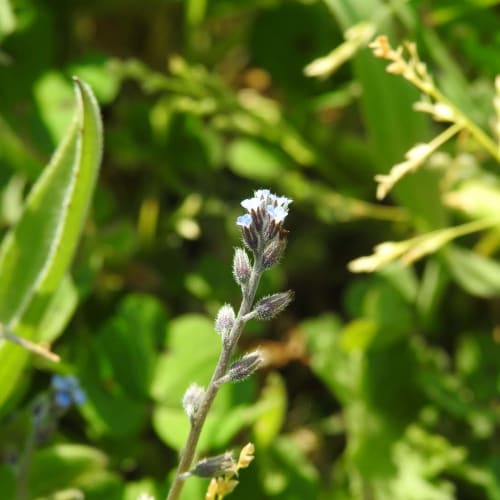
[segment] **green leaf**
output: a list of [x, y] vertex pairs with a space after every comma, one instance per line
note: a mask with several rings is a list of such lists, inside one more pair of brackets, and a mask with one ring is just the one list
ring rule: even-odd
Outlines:
[[9, 35], [15, 30], [16, 26], [16, 20], [11, 6], [9, 0], [0, 0], [0, 44], [3, 39]]
[[[213, 323], [203, 316], [195, 314], [189, 314], [176, 318], [169, 325], [166, 344], [168, 352], [159, 359], [151, 389], [151, 395], [157, 402], [153, 414], [153, 425], [157, 433], [164, 442], [176, 449], [182, 448], [189, 430], [189, 421], [182, 407], [182, 398], [189, 385], [194, 382], [206, 388], [216, 365], [221, 348], [221, 339], [214, 331]], [[220, 447], [226, 445], [233, 436], [246, 425], [250, 425], [262, 412], [259, 406], [249, 407], [247, 402], [253, 399], [253, 382], [251, 378], [237, 384], [225, 384], [220, 389], [205, 423], [199, 445], [200, 450]], [[226, 424], [221, 426], [222, 420]]]
[[[50, 162], [29, 193], [21, 218], [5, 237], [0, 248], [0, 321], [20, 336], [36, 341], [41, 338], [40, 323], [54, 294], [58, 289], [71, 263], [83, 226], [94, 189], [102, 155], [102, 125], [99, 110], [91, 89], [84, 83], [75, 78], [75, 88], [78, 106], [72, 125]], [[0, 378], [3, 382], [0, 391], [0, 407], [13, 390], [29, 355], [16, 346], [4, 343], [0, 347]]]
[[119, 306], [117, 312], [103, 327], [97, 341], [99, 355], [106, 359], [111, 365], [114, 377], [130, 395], [139, 398], [147, 396], [154, 372], [156, 359], [156, 346], [158, 339], [164, 336], [166, 326], [166, 322], [161, 304], [155, 298], [144, 295], [134, 294], [126, 297]]
[[189, 314], [177, 318], [169, 324], [167, 343], [168, 353], [160, 357], [151, 390], [151, 395], [155, 400], [173, 407], [181, 407], [181, 400], [186, 390], [191, 383], [197, 383], [205, 386], [209, 381], [218, 358], [221, 347], [220, 337], [215, 332], [212, 322], [203, 316], [194, 314]]
[[10, 465], [4, 463], [0, 465], [0, 483], [2, 490], [2, 495], [6, 498], [15, 498], [16, 490], [16, 476], [13, 469]]
[[[151, 395], [158, 402], [153, 413], [153, 425], [157, 433], [164, 442], [176, 449], [181, 449], [185, 441], [189, 428], [189, 421], [182, 408], [182, 399], [185, 392], [191, 383], [197, 383], [202, 386], [206, 386], [216, 365], [221, 346], [220, 338], [214, 331], [212, 322], [200, 315], [190, 314], [179, 317], [171, 322], [168, 329], [166, 346], [169, 351], [159, 359], [151, 389]], [[205, 425], [205, 429], [209, 426], [221, 402], [221, 393], [225, 393], [226, 387], [222, 387], [215, 401], [214, 405]], [[200, 446], [201, 450], [205, 447], [204, 439], [207, 434], [205, 430]]]
[[278, 178], [283, 174], [284, 170], [283, 164], [286, 160], [271, 146], [250, 138], [242, 138], [234, 141], [230, 146], [228, 152], [228, 162], [232, 170], [237, 174], [246, 178], [263, 182], [269, 182]]
[[374, 338], [377, 334], [378, 328], [377, 323], [371, 319], [361, 318], [352, 321], [343, 328], [341, 336], [340, 345], [343, 350], [347, 352], [363, 351], [369, 348], [372, 343]]
[[50, 303], [48, 303], [38, 329], [39, 333], [39, 340], [43, 342], [52, 342], [60, 335], [70, 320], [76, 309], [78, 302], [78, 292], [74, 283], [70, 276], [67, 273], [57, 289], [53, 294]]
[[96, 434], [123, 438], [138, 432], [146, 421], [148, 395], [156, 363], [156, 348], [165, 335], [166, 322], [161, 304], [154, 297], [138, 294], [130, 294], [123, 299], [114, 315], [104, 324], [95, 337], [91, 348], [83, 351], [80, 356], [81, 380], [87, 392], [88, 402], [82, 410]]
[[354, 353], [345, 352], [341, 346], [341, 331], [342, 325], [339, 319], [333, 315], [326, 314], [316, 318], [307, 320], [301, 323], [301, 328], [304, 333], [310, 355], [310, 364], [313, 371], [339, 400], [346, 403], [358, 395], [361, 374], [360, 369], [360, 358]]
[[363, 316], [368, 319], [373, 321], [378, 328], [373, 340], [373, 344], [379, 347], [389, 344], [403, 337], [406, 337], [413, 327], [414, 323], [414, 314], [412, 309], [400, 291], [386, 281], [382, 281], [374, 280], [374, 285], [368, 289], [363, 302]]
[[55, 71], [48, 71], [39, 78], [34, 85], [34, 96], [36, 104], [44, 124], [53, 140], [53, 144], [57, 144], [61, 140], [72, 121], [72, 108], [67, 104], [72, 102], [72, 91], [70, 82], [59, 72]]
[[274, 442], [269, 455], [264, 455], [262, 460], [258, 462], [264, 487], [269, 497], [291, 500], [300, 500], [308, 498], [318, 498], [318, 473], [302, 450], [294, 442], [289, 436], [282, 436], [277, 438]]
[[262, 413], [257, 419], [253, 427], [253, 431], [255, 436], [256, 446], [259, 450], [270, 446], [277, 437], [283, 424], [285, 418], [287, 403], [287, 396], [285, 384], [282, 378], [277, 372], [273, 372], [267, 377], [266, 384], [262, 392], [262, 395], [257, 404], [262, 409]]
[[482, 297], [497, 297], [500, 293], [500, 264], [490, 259], [463, 248], [456, 246], [449, 246], [444, 252], [445, 259], [451, 274], [456, 281], [470, 294]]
[[112, 365], [99, 348], [99, 342], [89, 348], [84, 350], [79, 361], [79, 374], [82, 385], [85, 389], [87, 396], [87, 402], [82, 408], [82, 412], [90, 425], [93, 434], [98, 436], [117, 437], [122, 440], [126, 437], [136, 434], [144, 427], [147, 415], [147, 400], [134, 397], [126, 391], [114, 375]]
[[[354, 424], [360, 434], [350, 441], [356, 443], [351, 452], [359, 476], [363, 478], [364, 488], [369, 488], [375, 498], [404, 498], [410, 500], [428, 499], [433, 500], [450, 500], [455, 497], [451, 481], [443, 480], [442, 474], [448, 472], [453, 474], [464, 461], [467, 452], [464, 448], [452, 446], [444, 436], [430, 433], [418, 424], [410, 424], [403, 434], [397, 439], [389, 423], [372, 412], [368, 407], [349, 416], [358, 420]], [[359, 490], [356, 496], [362, 495]]]
[[[474, 402], [477, 408], [482, 403], [489, 408], [484, 408], [483, 412], [484, 418], [490, 418], [493, 416], [496, 422], [496, 415], [489, 406], [491, 399], [496, 397], [498, 390], [498, 360], [500, 357], [500, 346], [493, 336], [492, 337], [489, 331], [483, 331], [477, 330], [466, 334], [460, 339], [457, 345], [454, 364], [460, 377], [468, 386], [474, 388], [475, 397]], [[496, 426], [492, 421], [491, 429], [494, 430]]]
[[0, 114], [0, 167], [2, 170], [15, 169], [21, 174], [26, 175], [31, 179], [36, 178], [42, 167], [38, 160], [32, 152], [27, 150], [22, 140], [5, 119]]
[[110, 475], [105, 470], [107, 459], [103, 453], [93, 448], [81, 445], [67, 444], [60, 444], [35, 452], [33, 459], [33, 464], [31, 469], [29, 486], [31, 495], [30, 499], [56, 492], [64, 488], [75, 487], [83, 487], [103, 478], [103, 476]]
[[[245, 381], [237, 385], [226, 384], [219, 391], [205, 422], [197, 448], [199, 452], [227, 447], [233, 437], [243, 428], [252, 424], [263, 412], [262, 406], [258, 405], [238, 404], [235, 400], [235, 393], [241, 391], [247, 392], [244, 386], [252, 386], [251, 381]], [[160, 438], [168, 445], [174, 449], [181, 450], [185, 444], [190, 425], [187, 417], [181, 406], [181, 399], [176, 408], [162, 404], [156, 404], [153, 414], [153, 427]]]
[[78, 77], [90, 84], [98, 100], [102, 104], [106, 104], [112, 101], [116, 96], [119, 90], [120, 81], [117, 72], [113, 70], [108, 58], [100, 54], [94, 54], [90, 55], [86, 55], [76, 61], [71, 63], [67, 72], [72, 75], [78, 75]]
[[153, 413], [153, 427], [160, 438], [164, 442], [169, 446], [174, 449], [180, 450], [184, 446], [190, 427], [189, 421], [184, 411], [179, 408], [171, 408], [161, 405], [157, 405]]
[[[144, 478], [139, 480], [131, 482], [127, 482], [123, 494], [123, 500], [137, 500], [140, 496], [142, 494], [146, 493], [154, 497], [157, 496], [157, 488], [153, 479], [149, 478]], [[160, 498], [159, 494], [157, 498]]]
[[436, 259], [430, 259], [426, 261], [416, 301], [416, 307], [419, 317], [420, 322], [425, 328], [432, 329], [438, 321], [440, 306], [444, 297], [444, 293], [450, 280], [449, 275], [446, 271], [442, 262]]
[[500, 179], [494, 177], [490, 174], [485, 174], [481, 175], [471, 175], [457, 186], [448, 196], [452, 206], [457, 208], [465, 213], [467, 217], [478, 220], [497, 216], [500, 211]]

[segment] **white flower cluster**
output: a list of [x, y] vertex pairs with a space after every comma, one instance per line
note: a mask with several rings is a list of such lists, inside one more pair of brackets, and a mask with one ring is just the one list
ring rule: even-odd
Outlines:
[[255, 221], [255, 214], [258, 214], [267, 218], [276, 224], [282, 224], [288, 214], [288, 207], [292, 200], [283, 196], [278, 196], [265, 189], [261, 189], [254, 192], [254, 197], [242, 201], [241, 204], [249, 213], [248, 213], [237, 218], [237, 225], [249, 228]]

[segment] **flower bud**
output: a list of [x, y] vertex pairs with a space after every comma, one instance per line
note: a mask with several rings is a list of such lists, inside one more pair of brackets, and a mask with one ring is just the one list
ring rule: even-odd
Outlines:
[[285, 292], [273, 294], [263, 298], [256, 305], [253, 311], [254, 315], [257, 319], [266, 320], [273, 318], [285, 309], [293, 299], [293, 291], [290, 290]]
[[278, 263], [286, 247], [286, 238], [278, 238], [272, 240], [264, 249], [262, 262], [265, 269], [268, 269]]
[[204, 478], [215, 477], [221, 476], [235, 472], [236, 463], [231, 452], [226, 452], [223, 454], [207, 458], [206, 458], [198, 462], [193, 469], [188, 472], [181, 475], [181, 478], [184, 479], [190, 476], [196, 476]]
[[242, 227], [241, 231], [242, 231], [243, 242], [248, 248], [254, 252], [259, 248], [259, 242], [260, 240], [259, 233], [254, 225], [247, 227]]
[[217, 380], [216, 384], [220, 386], [224, 383], [231, 382], [238, 382], [244, 380], [255, 372], [259, 368], [263, 361], [263, 357], [260, 349], [247, 354], [232, 364], [228, 371], [224, 376]]
[[197, 384], [193, 382], [188, 388], [185, 393], [183, 397], [182, 404], [184, 410], [188, 417], [192, 423], [196, 417], [205, 396], [205, 389]]
[[235, 318], [235, 313], [231, 305], [225, 303], [220, 309], [217, 315], [215, 322], [215, 329], [217, 333], [221, 335], [223, 341], [227, 338], [234, 324]]
[[233, 274], [236, 282], [241, 286], [245, 285], [248, 283], [251, 273], [251, 267], [249, 258], [245, 250], [241, 248], [236, 248], [233, 261]]

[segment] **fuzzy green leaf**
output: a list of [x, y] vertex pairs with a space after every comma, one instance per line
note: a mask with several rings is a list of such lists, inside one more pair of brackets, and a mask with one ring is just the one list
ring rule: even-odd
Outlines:
[[[102, 124], [98, 106], [89, 86], [74, 78], [78, 107], [72, 125], [50, 162], [33, 187], [27, 198], [22, 217], [5, 237], [0, 248], [0, 320], [18, 335], [36, 341], [41, 337], [39, 325], [53, 296], [67, 272], [75, 252], [95, 186], [102, 155]], [[27, 360], [27, 354], [18, 347], [5, 343], [0, 346], [0, 379], [4, 381], [0, 390], [0, 405], [9, 397]]]

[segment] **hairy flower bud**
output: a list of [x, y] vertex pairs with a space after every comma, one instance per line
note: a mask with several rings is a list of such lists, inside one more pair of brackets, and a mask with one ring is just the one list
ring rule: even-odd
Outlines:
[[242, 234], [244, 243], [248, 248], [254, 252], [259, 248], [259, 244], [260, 240], [259, 234], [254, 225], [247, 227], [242, 227]]
[[249, 258], [245, 250], [241, 248], [236, 248], [233, 261], [233, 274], [236, 282], [241, 286], [245, 285], [248, 283], [251, 273], [251, 267]]
[[263, 298], [254, 306], [253, 314], [257, 319], [266, 320], [273, 318], [285, 309], [293, 299], [293, 291], [290, 290], [285, 292], [273, 294]]
[[196, 476], [204, 478], [215, 477], [236, 472], [235, 471], [236, 463], [231, 452], [226, 452], [223, 454], [206, 458], [198, 462], [193, 469], [188, 472], [181, 475], [181, 478], [184, 479], [190, 476]]
[[220, 386], [224, 383], [231, 382], [238, 382], [244, 380], [255, 372], [259, 368], [263, 361], [263, 357], [260, 350], [257, 350], [250, 353], [248, 353], [238, 360], [234, 362], [225, 375], [217, 380], [216, 384]]
[[235, 362], [233, 364], [230, 368], [228, 373], [230, 380], [234, 382], [243, 380], [248, 377], [256, 371], [262, 363], [263, 361], [262, 353], [258, 350], [246, 354], [241, 358]]
[[262, 261], [264, 269], [268, 269], [278, 263], [281, 258], [286, 247], [286, 238], [278, 238], [271, 241], [266, 247], [263, 252], [263, 256]]
[[194, 421], [203, 401], [205, 394], [205, 389], [197, 384], [193, 382], [188, 388], [185, 393], [183, 397], [182, 404], [183, 408], [189, 419], [192, 423]]
[[231, 305], [225, 303], [220, 309], [217, 315], [215, 322], [215, 329], [217, 333], [221, 335], [223, 341], [227, 338], [234, 324], [235, 318], [235, 313]]

